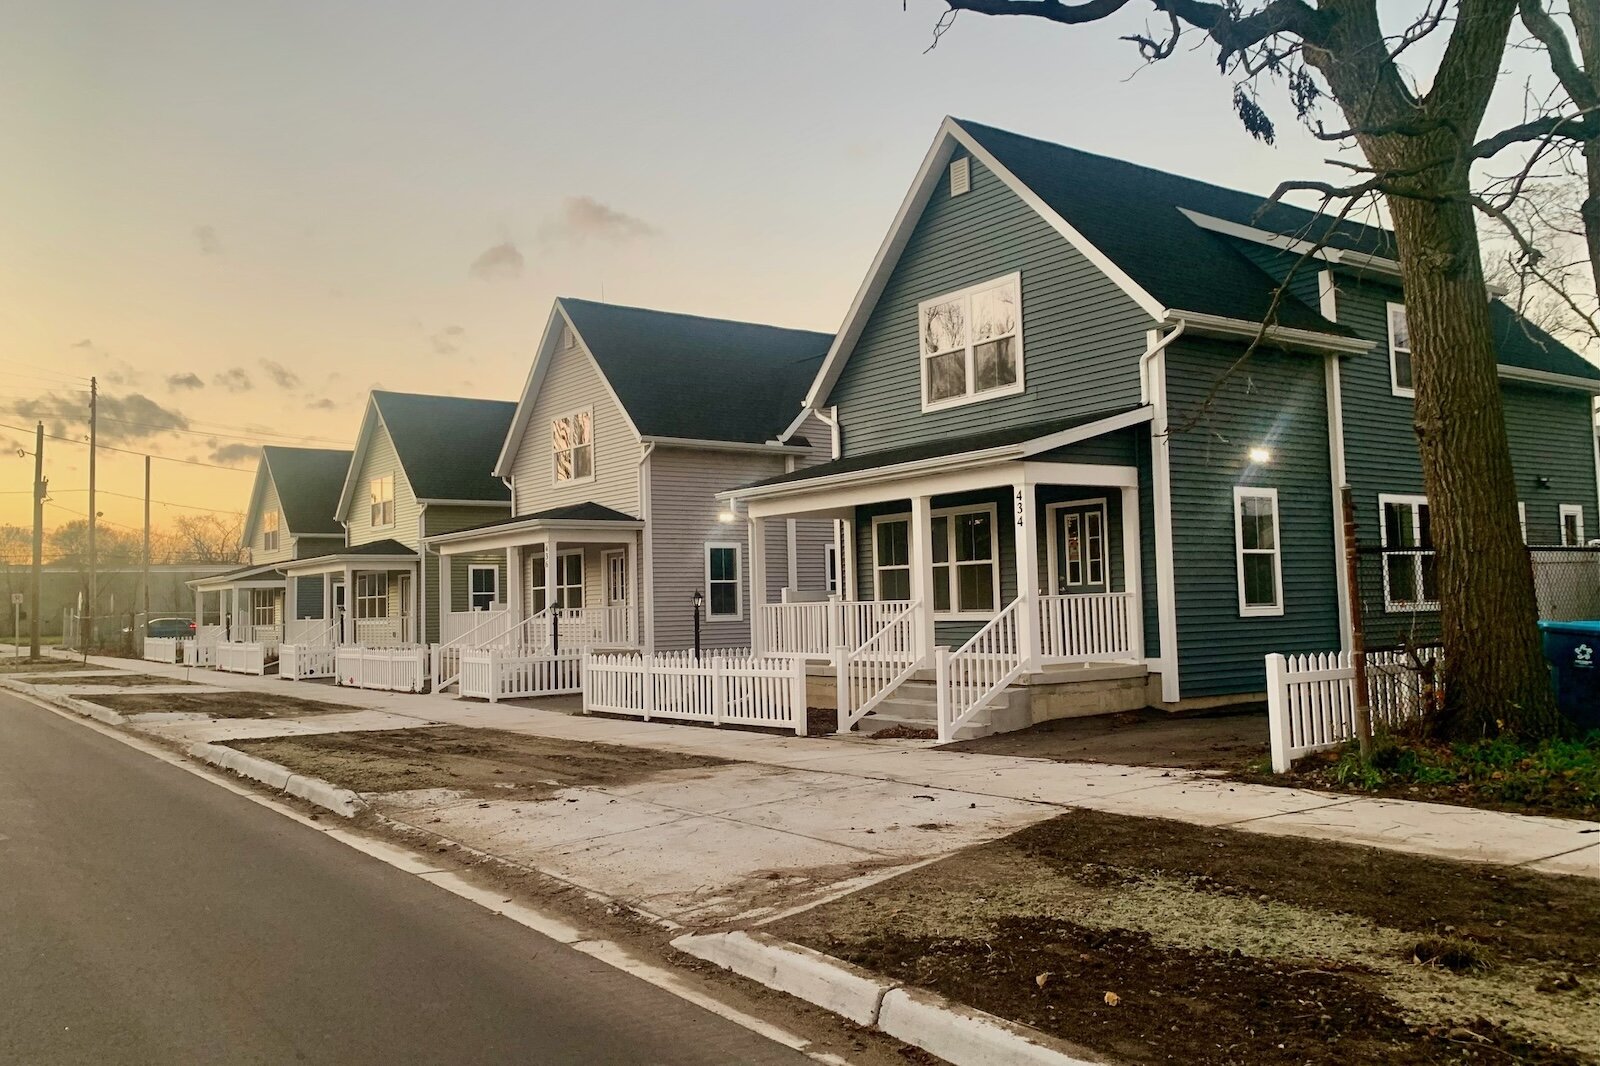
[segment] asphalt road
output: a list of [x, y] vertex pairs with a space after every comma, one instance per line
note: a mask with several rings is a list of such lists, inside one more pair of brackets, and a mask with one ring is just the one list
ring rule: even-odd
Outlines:
[[50, 712], [0, 693], [0, 1064], [290, 1064], [524, 1063], [535, 1064], [799, 1064], [810, 1059], [368, 857], [221, 788]]

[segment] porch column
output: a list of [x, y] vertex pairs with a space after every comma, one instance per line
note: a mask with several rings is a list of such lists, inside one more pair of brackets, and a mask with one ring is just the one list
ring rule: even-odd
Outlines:
[[837, 549], [837, 564], [838, 594], [841, 599], [848, 601], [858, 599], [855, 552], [856, 538], [856, 524], [853, 516], [839, 521], [836, 527]]
[[766, 519], [753, 517], [748, 522], [749, 551], [750, 617], [750, 634], [752, 655], [759, 657], [765, 654], [767, 640], [763, 628], [767, 589], [766, 564]]
[[[451, 557], [441, 552], [438, 556], [438, 568], [439, 572], [438, 583], [439, 590], [438, 601], [438, 609], [440, 621], [439, 634], [440, 643], [448, 643], [451, 637], [446, 628], [446, 623], [452, 612], [453, 603], [451, 582], [453, 566]], [[469, 614], [468, 622], [471, 622], [470, 611], [471, 607], [470, 586], [467, 605]]]
[[525, 620], [524, 611], [524, 573], [523, 554], [520, 546], [507, 546], [506, 551], [507, 589], [507, 609], [513, 612], [512, 616], [519, 623]]
[[1037, 522], [1034, 486], [1025, 476], [1014, 481], [1014, 520], [1018, 607], [1017, 626], [1019, 650], [1025, 671], [1038, 670], [1041, 660], [1038, 605], [1039, 580]]
[[324, 631], [330, 627], [335, 620], [333, 610], [334, 599], [333, 595], [334, 575], [330, 573], [321, 574], [322, 601], [322, 610], [321, 617]]
[[544, 542], [545, 562], [545, 578], [546, 590], [545, 601], [548, 609], [556, 608], [557, 578], [557, 548], [558, 542], [554, 534], [545, 536]]
[[641, 631], [641, 605], [643, 601], [642, 581], [638, 573], [638, 553], [636, 547], [639, 539], [637, 533], [624, 543], [624, 554], [626, 575], [626, 638], [629, 644], [636, 646], [641, 643], [639, 635]]
[[230, 627], [229, 634], [230, 640], [241, 641], [244, 635], [240, 599], [241, 590], [237, 585], [231, 589], [232, 597]]
[[197, 588], [193, 590], [194, 606], [194, 619], [198, 636], [198, 629], [205, 624], [204, 605], [204, 592]]
[[298, 610], [298, 579], [291, 575], [286, 577], [284, 616], [282, 623], [282, 639], [287, 642], [291, 627], [297, 618]]
[[341, 644], [355, 644], [355, 618], [357, 610], [356, 590], [354, 580], [354, 568], [347, 563], [343, 570], [345, 590], [345, 608], [341, 626], [342, 636]]
[[912, 498], [912, 517], [909, 535], [910, 589], [912, 599], [920, 605], [915, 620], [916, 626], [915, 651], [925, 664], [931, 661], [936, 644], [936, 637], [933, 616], [933, 580], [931, 542], [931, 496], [923, 495]]
[[1130, 654], [1136, 661], [1144, 661], [1142, 606], [1142, 570], [1139, 501], [1139, 487], [1135, 486], [1123, 486], [1121, 490], [1123, 540], [1123, 583], [1129, 599], [1128, 620]]

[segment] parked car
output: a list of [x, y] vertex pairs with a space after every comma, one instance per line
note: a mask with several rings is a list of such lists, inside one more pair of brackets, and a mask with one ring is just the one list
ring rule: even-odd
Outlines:
[[147, 624], [146, 637], [165, 638], [169, 637], [186, 638], [195, 635], [196, 625], [194, 621], [186, 617], [173, 616], [169, 617], [151, 618]]

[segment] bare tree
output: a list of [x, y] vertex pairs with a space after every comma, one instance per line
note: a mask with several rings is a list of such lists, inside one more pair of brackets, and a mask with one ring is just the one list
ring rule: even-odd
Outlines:
[[217, 563], [244, 563], [248, 556], [247, 549], [240, 544], [244, 518], [242, 514], [207, 514], [183, 515], [176, 518], [164, 537], [166, 554], [172, 562]]
[[[1551, 116], [1486, 135], [1482, 128], [1519, 0], [1426, 0], [1423, 12], [1397, 32], [1385, 32], [1375, 0], [1149, 0], [1163, 29], [1128, 38], [1148, 63], [1169, 58], [1187, 33], [1198, 33], [1215, 47], [1220, 71], [1235, 80], [1234, 107], [1249, 133], [1270, 142], [1276, 129], [1261, 101], [1261, 89], [1279, 84], [1298, 118], [1327, 142], [1356, 147], [1360, 161], [1334, 160], [1353, 175], [1348, 185], [1309, 180], [1284, 182], [1271, 199], [1296, 191], [1315, 193], [1327, 205], [1380, 194], [1388, 209], [1398, 245], [1413, 351], [1415, 423], [1437, 550], [1446, 679], [1445, 703], [1436, 725], [1445, 736], [1547, 735], [1560, 728], [1539, 643], [1532, 575], [1520, 535], [1475, 212], [1505, 213], [1473, 187], [1474, 164], [1519, 144], [1534, 142], [1582, 116]], [[936, 41], [960, 12], [1033, 18], [1070, 26], [1101, 22], [1129, 8], [1134, 0], [945, 0], [948, 9], [936, 30]], [[1410, 77], [1397, 59], [1420, 40], [1444, 34], [1441, 58], [1426, 89]], [[1343, 116], [1336, 129], [1328, 131], [1318, 117], [1329, 99]]]

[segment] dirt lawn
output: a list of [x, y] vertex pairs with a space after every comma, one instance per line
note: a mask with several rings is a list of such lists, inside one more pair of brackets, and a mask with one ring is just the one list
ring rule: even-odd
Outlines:
[[1267, 718], [1264, 705], [1244, 705], [1224, 710], [1177, 714], [1153, 709], [1091, 717], [1053, 720], [1030, 728], [947, 745], [946, 750], [1069, 761], [1145, 766], [1164, 766], [1194, 769], [1245, 769], [1269, 755]]
[[191, 681], [145, 674], [120, 673], [86, 677], [75, 676], [70, 672], [61, 672], [51, 676], [35, 678], [26, 683], [37, 685], [78, 686], [100, 686], [126, 688], [156, 685], [171, 686], [189, 686], [197, 684]]
[[1598, 1063], [1600, 1053], [1600, 884], [1478, 864], [1459, 864], [1361, 848], [1076, 810], [783, 921], [766, 930], [1042, 1030], [1128, 1063], [1307, 1064]]
[[390, 792], [423, 789], [448, 789], [498, 798], [543, 798], [567, 787], [626, 784], [663, 771], [728, 766], [727, 760], [661, 751], [535, 737], [495, 730], [446, 726], [422, 728], [229, 741], [232, 747], [359, 792]]
[[95, 671], [108, 669], [97, 665], [55, 658], [42, 658], [35, 660], [7, 656], [0, 658], [0, 674], [27, 674], [63, 671]]
[[188, 693], [135, 693], [95, 695], [92, 702], [126, 715], [161, 712], [201, 714], [214, 718], [294, 718], [324, 714], [356, 713], [361, 708], [328, 703], [271, 693], [229, 690]]

